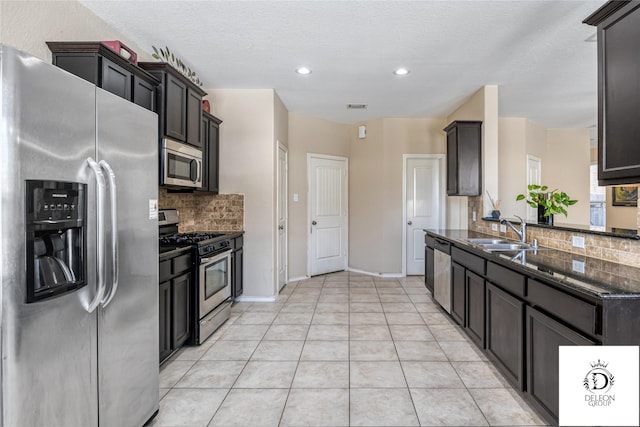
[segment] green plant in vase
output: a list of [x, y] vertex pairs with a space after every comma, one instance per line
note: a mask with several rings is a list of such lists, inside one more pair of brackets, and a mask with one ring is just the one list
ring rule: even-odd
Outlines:
[[527, 187], [528, 191], [528, 195], [522, 194], [517, 195], [516, 201], [524, 200], [530, 207], [538, 209], [538, 222], [552, 224], [553, 222], [553, 215], [558, 214], [568, 215], [566, 208], [577, 203], [577, 200], [573, 200], [564, 192], [556, 190], [548, 191], [548, 186], [533, 184]]

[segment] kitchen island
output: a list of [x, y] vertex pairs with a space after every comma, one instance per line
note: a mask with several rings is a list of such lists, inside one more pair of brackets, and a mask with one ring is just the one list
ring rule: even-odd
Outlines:
[[[558, 347], [568, 345], [640, 345], [640, 269], [549, 248], [505, 251], [489, 251], [468, 239], [497, 239], [493, 236], [469, 230], [440, 230], [426, 230], [426, 258], [425, 284], [434, 294], [443, 306], [476, 344], [515, 387], [555, 425], [558, 421]], [[442, 258], [450, 262], [449, 282], [441, 280], [443, 267]], [[442, 289], [448, 283], [451, 288]]]

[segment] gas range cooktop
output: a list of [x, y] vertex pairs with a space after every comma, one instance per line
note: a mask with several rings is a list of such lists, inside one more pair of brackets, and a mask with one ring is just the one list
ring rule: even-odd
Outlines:
[[206, 232], [193, 232], [189, 233], [177, 233], [167, 236], [163, 236], [159, 239], [161, 244], [176, 245], [182, 244], [187, 245], [201, 244], [209, 240], [217, 239], [225, 235], [224, 233]]

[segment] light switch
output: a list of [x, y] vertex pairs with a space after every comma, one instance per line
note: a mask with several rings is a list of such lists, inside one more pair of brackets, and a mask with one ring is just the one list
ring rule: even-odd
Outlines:
[[293, 200], [294, 202], [298, 202], [299, 200], [299, 194], [297, 193], [293, 193]]

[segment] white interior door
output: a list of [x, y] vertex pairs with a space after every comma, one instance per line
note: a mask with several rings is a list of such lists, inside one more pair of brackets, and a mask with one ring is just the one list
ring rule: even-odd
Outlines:
[[405, 197], [406, 205], [406, 275], [423, 275], [425, 266], [424, 229], [437, 229], [440, 225], [440, 210], [442, 199], [440, 160], [435, 158], [408, 157], [405, 165], [406, 193]]
[[347, 159], [339, 157], [313, 155], [309, 154], [308, 159], [309, 180], [310, 244], [310, 276], [345, 270], [347, 266], [347, 184], [348, 180]]
[[[527, 164], [527, 185], [541, 185], [541, 159], [532, 155], [527, 154], [526, 158]], [[537, 209], [531, 207], [527, 204], [527, 220], [532, 221], [537, 221]], [[524, 194], [528, 194], [526, 187], [524, 190]]]
[[278, 286], [278, 290], [281, 290], [287, 282], [288, 270], [288, 153], [285, 147], [278, 143], [278, 168], [277, 175], [278, 179], [277, 208], [278, 245], [277, 256]]

